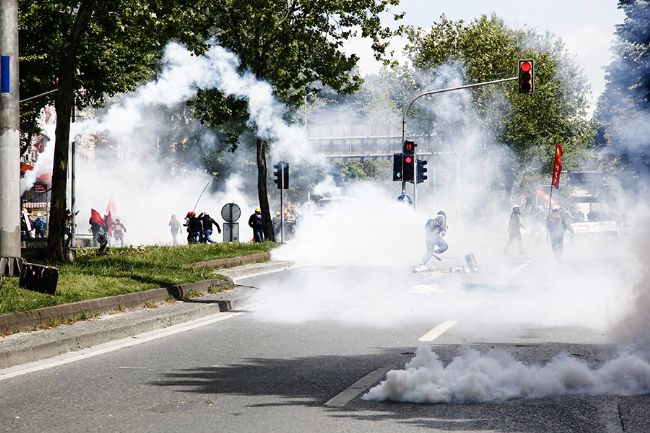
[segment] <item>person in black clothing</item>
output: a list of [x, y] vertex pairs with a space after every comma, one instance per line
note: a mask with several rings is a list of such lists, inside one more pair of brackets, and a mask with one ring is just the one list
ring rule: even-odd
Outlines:
[[510, 246], [514, 241], [517, 241], [520, 253], [523, 254], [522, 240], [521, 231], [522, 228], [525, 228], [521, 221], [520, 209], [518, 205], [513, 206], [513, 207], [508, 226], [509, 239], [504, 249], [504, 254], [507, 254]]
[[254, 236], [254, 242], [260, 243], [265, 241], [265, 237], [263, 220], [262, 217], [261, 210], [259, 207], [255, 209], [255, 213], [251, 215], [249, 219], [248, 224], [253, 230]]
[[189, 244], [199, 243], [202, 232], [203, 231], [201, 219], [197, 217], [194, 211], [189, 211], [186, 217], [186, 223], [183, 225], [187, 227], [188, 236], [187, 239]]
[[199, 217], [202, 223], [203, 235], [203, 243], [209, 242], [210, 243], [214, 243], [218, 242], [214, 240], [211, 237], [213, 230], [213, 225], [215, 226], [219, 234], [221, 233], [221, 229], [219, 225], [209, 214], [205, 213], [200, 213]]

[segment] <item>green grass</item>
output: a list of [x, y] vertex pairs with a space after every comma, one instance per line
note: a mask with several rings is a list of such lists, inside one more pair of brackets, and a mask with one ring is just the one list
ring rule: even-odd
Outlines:
[[208, 279], [217, 278], [211, 269], [184, 269], [182, 265], [223, 258], [235, 257], [269, 251], [276, 245], [269, 242], [263, 244], [243, 243], [234, 243], [207, 245], [203, 244], [171, 247], [167, 246], [155, 246], [131, 248], [111, 248], [103, 255], [97, 255], [95, 249], [78, 249], [76, 263], [59, 265], [59, 277], [56, 295], [49, 295], [18, 288], [18, 278], [0, 278], [0, 314], [23, 311], [84, 300], [148, 290], [178, 284], [190, 283]]

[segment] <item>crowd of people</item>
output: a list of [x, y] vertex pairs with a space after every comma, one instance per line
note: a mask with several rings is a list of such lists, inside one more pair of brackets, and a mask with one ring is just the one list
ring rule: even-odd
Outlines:
[[[187, 231], [187, 240], [188, 244], [207, 243], [217, 243], [212, 237], [212, 234], [215, 228], [220, 235], [221, 227], [207, 212], [203, 212], [197, 215], [195, 211], [189, 211], [186, 215], [183, 225]], [[173, 243], [173, 245], [178, 245], [178, 236], [180, 229], [180, 223], [174, 214], [172, 214], [169, 222]]]
[[[89, 230], [92, 234], [92, 246], [103, 248], [106, 248], [108, 245], [124, 247], [124, 235], [127, 231], [125, 225], [121, 222], [120, 218], [113, 219], [110, 212], [102, 216], [92, 208], [89, 222], [90, 227]], [[73, 219], [70, 214], [70, 221], [74, 220]], [[70, 211], [66, 211], [68, 216]]]
[[46, 215], [42, 211], [32, 212], [23, 207], [21, 211], [21, 241], [25, 241], [31, 239], [41, 239], [46, 237], [48, 223]]
[[[436, 215], [426, 221], [424, 233], [425, 245], [425, 253], [420, 263], [413, 271], [420, 272], [431, 269], [429, 264], [432, 259], [441, 260], [440, 255], [449, 249], [447, 242], [443, 239], [447, 231], [447, 214], [441, 209]], [[546, 236], [550, 244], [554, 258], [558, 261], [562, 260], [565, 233], [574, 233], [571, 223], [577, 221], [569, 212], [561, 208], [555, 207], [542, 218]], [[514, 205], [510, 214], [507, 229], [508, 240], [504, 248], [504, 254], [508, 254], [511, 245], [516, 242], [520, 254], [524, 253], [522, 241], [522, 230], [527, 228], [522, 221], [522, 214], [519, 205]], [[538, 219], [543, 212], [539, 212], [539, 207], [531, 210], [528, 215], [533, 225], [538, 224]]]

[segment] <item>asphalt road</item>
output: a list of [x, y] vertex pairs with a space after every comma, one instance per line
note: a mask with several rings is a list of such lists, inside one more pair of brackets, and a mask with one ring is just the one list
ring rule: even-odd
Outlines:
[[[602, 314], [613, 314], [608, 291], [595, 292], [585, 306], [555, 295], [566, 288], [547, 278], [551, 269], [561, 275], [563, 268], [550, 268], [551, 264], [518, 259], [488, 274], [425, 273], [413, 274], [410, 269], [304, 268], [241, 280], [256, 289], [250, 305], [241, 310], [217, 314], [197, 323], [158, 331], [91, 350], [72, 362], [53, 360], [40, 362], [40, 369], [0, 381], [0, 431], [5, 432], [317, 432], [407, 432], [414, 431], [515, 432], [650, 432], [650, 396], [569, 395], [477, 403], [424, 404], [366, 401], [361, 395], [385, 378], [386, 371], [401, 367], [413, 358], [417, 347], [432, 347], [445, 364], [470, 347], [482, 351], [502, 349], [527, 365], [544, 365], [563, 351], [592, 366], [599, 366], [617, 351], [600, 321]], [[604, 263], [589, 277], [601, 280], [611, 274]], [[579, 263], [557, 265], [574, 270]]]

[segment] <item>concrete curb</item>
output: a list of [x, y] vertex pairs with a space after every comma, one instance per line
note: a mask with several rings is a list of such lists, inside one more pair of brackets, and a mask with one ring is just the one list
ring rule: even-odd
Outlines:
[[118, 339], [135, 336], [142, 333], [180, 324], [231, 309], [237, 309], [245, 303], [249, 296], [250, 289], [238, 288], [212, 296], [208, 300], [201, 300], [159, 305], [155, 308], [147, 308], [124, 313], [119, 313], [46, 330], [16, 334], [0, 339], [0, 369], [49, 358], [69, 352], [77, 351]]
[[[215, 272], [231, 279], [213, 279], [138, 292], [65, 304], [22, 312], [0, 315], [0, 332], [11, 332], [33, 330], [40, 326], [47, 326], [57, 321], [76, 318], [81, 315], [88, 315], [88, 316], [131, 308], [145, 306], [149, 303], [163, 302], [172, 298], [178, 300], [184, 300], [192, 293], [205, 293], [214, 288], [226, 288], [234, 286], [234, 279], [229, 277], [224, 270]], [[216, 267], [225, 267], [250, 264], [255, 264], [255, 269], [263, 269], [267, 264], [270, 257], [270, 253], [259, 253], [246, 256], [214, 260], [193, 264], [189, 267], [205, 268]]]
[[253, 264], [243, 267], [238, 267], [230, 269], [222, 269], [215, 271], [220, 275], [228, 277], [236, 284], [240, 279], [276, 272], [284, 271], [292, 267], [294, 263], [287, 261], [275, 261], [271, 262], [257, 264]]
[[[159, 289], [119, 296], [131, 296], [137, 307], [143, 306], [143, 299], [149, 299], [152, 304], [156, 299], [162, 302], [153, 308], [136, 308], [125, 312], [120, 312], [56, 327], [32, 332], [21, 332], [0, 338], [0, 369], [48, 358], [69, 352], [76, 351], [114, 340], [134, 336], [145, 332], [168, 327], [204, 317], [216, 313], [240, 309], [256, 289], [244, 286], [235, 286], [231, 280], [209, 280], [174, 287], [182, 296], [190, 291], [200, 292], [211, 288], [216, 281], [221, 284], [234, 285], [232, 289], [201, 297], [186, 299], [181, 298], [181, 302], [164, 302], [171, 298], [167, 288]], [[289, 267], [288, 262], [268, 262], [245, 265], [240, 268], [216, 271], [248, 276], [280, 271]], [[56, 314], [75, 315], [79, 308], [72, 304], [64, 304], [44, 313], [25, 312], [3, 316], [17, 316], [23, 319], [23, 323], [36, 321], [46, 317], [62, 318]], [[89, 309], [102, 307], [102, 300], [117, 297], [86, 301]], [[114, 299], [113, 303], [121, 304]]]
[[58, 305], [29, 311], [0, 315], [0, 331], [9, 332], [32, 330], [39, 326], [47, 326], [59, 320], [71, 319], [79, 315], [86, 315], [90, 316], [108, 312], [143, 306], [149, 303], [163, 302], [170, 299], [182, 300], [186, 298], [189, 293], [204, 293], [213, 288], [221, 288], [230, 287], [234, 284], [228, 279], [213, 279], [197, 282], [139, 292]]
[[266, 262], [270, 260], [270, 253], [266, 252], [263, 253], [259, 253], [246, 256], [213, 260], [184, 265], [182, 267], [187, 269], [190, 268], [197, 268], [201, 269], [210, 268], [221, 268], [232, 267], [246, 264], [255, 263]]

